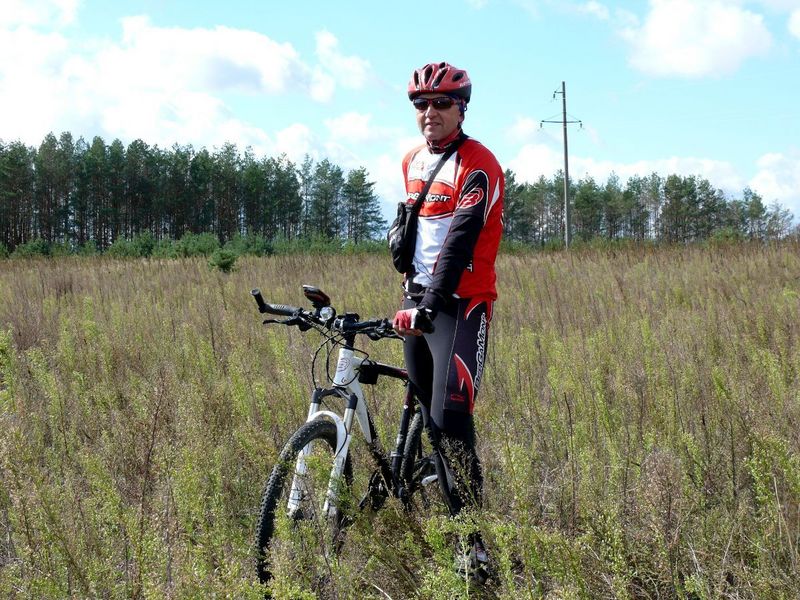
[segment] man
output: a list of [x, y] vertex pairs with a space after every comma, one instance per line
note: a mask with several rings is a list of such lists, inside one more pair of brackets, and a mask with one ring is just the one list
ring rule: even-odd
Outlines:
[[[457, 497], [452, 512], [457, 513], [465, 505], [480, 506], [482, 493], [482, 473], [476, 449], [473, 409], [482, 377], [487, 341], [487, 331], [496, 297], [494, 264], [502, 231], [501, 218], [504, 188], [503, 172], [494, 155], [481, 144], [465, 135], [461, 129], [473, 88], [467, 72], [445, 62], [426, 64], [412, 74], [407, 90], [425, 143], [409, 152], [402, 161], [408, 204], [413, 204], [438, 166], [438, 170], [419, 210], [416, 241], [411, 271], [405, 274], [403, 308], [396, 314], [393, 324], [397, 332], [405, 337], [404, 356], [410, 379], [430, 411], [433, 431], [439, 438], [457, 482]], [[485, 572], [488, 560], [480, 535], [472, 535], [466, 569]], [[436, 164], [451, 149], [453, 153], [442, 166]]]

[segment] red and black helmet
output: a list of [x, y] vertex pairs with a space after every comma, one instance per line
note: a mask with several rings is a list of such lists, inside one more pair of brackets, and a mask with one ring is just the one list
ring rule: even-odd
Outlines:
[[471, 94], [471, 82], [466, 71], [444, 62], [428, 64], [414, 71], [408, 86], [408, 96], [411, 101], [422, 93], [438, 92], [461, 98], [468, 104]]

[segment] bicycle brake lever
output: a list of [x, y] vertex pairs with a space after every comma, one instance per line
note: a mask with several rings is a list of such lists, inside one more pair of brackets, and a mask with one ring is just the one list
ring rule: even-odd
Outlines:
[[305, 331], [311, 327], [304, 322], [304, 321], [297, 317], [292, 317], [282, 321], [275, 321], [282, 324], [288, 326], [297, 326], [301, 331]]
[[312, 326], [305, 321], [297, 317], [292, 317], [285, 320], [267, 319], [262, 322], [263, 325], [270, 324], [282, 324], [288, 326], [296, 326], [302, 331], [306, 331], [312, 327]]

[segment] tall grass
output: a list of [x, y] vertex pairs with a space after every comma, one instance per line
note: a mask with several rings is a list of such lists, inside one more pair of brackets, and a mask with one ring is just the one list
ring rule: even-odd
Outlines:
[[[500, 296], [491, 328], [487, 368], [476, 412], [486, 479], [486, 507], [472, 516], [486, 534], [499, 574], [491, 593], [502, 598], [790, 598], [800, 595], [798, 571], [800, 528], [800, 256], [797, 245], [738, 245], [715, 248], [634, 248], [501, 256], [498, 263]], [[209, 271], [205, 259], [116, 261], [103, 257], [0, 261], [0, 596], [15, 598], [258, 598], [264, 592], [252, 582], [251, 540], [261, 488], [283, 442], [304, 418], [311, 381], [307, 365], [318, 339], [280, 327], [263, 328], [248, 291], [258, 285], [270, 301], [302, 305], [301, 283], [313, 283], [329, 293], [340, 310], [358, 311], [363, 317], [393, 314], [400, 301], [399, 282], [385, 256], [359, 254], [338, 257], [290, 255], [240, 258], [235, 273]], [[469, 525], [442, 518], [411, 519], [393, 504], [352, 532], [362, 561], [341, 564], [340, 598], [481, 598], [452, 577], [452, 535]], [[387, 384], [368, 394], [384, 444], [390, 446], [399, 409], [397, 391]], [[367, 345], [372, 355], [389, 362], [402, 360], [399, 342]]]

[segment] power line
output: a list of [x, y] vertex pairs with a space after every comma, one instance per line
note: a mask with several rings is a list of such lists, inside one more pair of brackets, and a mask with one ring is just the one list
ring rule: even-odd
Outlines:
[[567, 132], [567, 125], [573, 123], [578, 123], [582, 128], [582, 122], [579, 120], [567, 120], [565, 81], [562, 81], [561, 90], [557, 90], [553, 92], [553, 99], [560, 93], [562, 96], [562, 119], [558, 121], [552, 120], [544, 120], [540, 121], [540, 128], [545, 123], [561, 123], [563, 127], [564, 157], [564, 219], [565, 231], [564, 235], [565, 247], [569, 248], [571, 240], [571, 211], [569, 197], [568, 141]]

